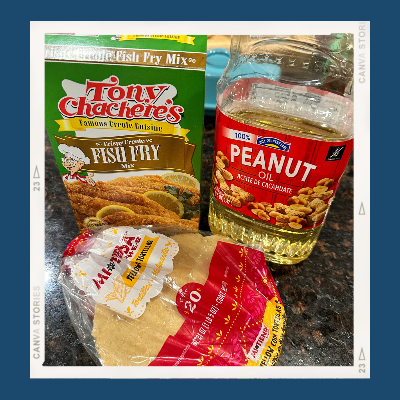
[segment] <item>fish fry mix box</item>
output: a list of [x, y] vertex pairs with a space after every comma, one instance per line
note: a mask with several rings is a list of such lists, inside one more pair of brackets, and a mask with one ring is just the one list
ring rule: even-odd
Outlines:
[[45, 36], [45, 123], [58, 166], [70, 200], [80, 231], [99, 226], [169, 225], [198, 230], [200, 206], [200, 186], [207, 37], [182, 35], [104, 35], [82, 36], [53, 34]]

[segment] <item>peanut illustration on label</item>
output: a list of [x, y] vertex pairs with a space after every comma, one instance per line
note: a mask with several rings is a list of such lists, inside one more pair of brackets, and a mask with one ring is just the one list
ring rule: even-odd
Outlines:
[[287, 205], [280, 203], [275, 203], [272, 210], [269, 213], [269, 217], [276, 219], [276, 225], [286, 228], [291, 228], [297, 230], [301, 229], [305, 227], [310, 227], [322, 221], [325, 217], [329, 208], [329, 204], [324, 203], [333, 195], [333, 190], [328, 190], [334, 183], [333, 179], [325, 178], [317, 182], [317, 185], [313, 188], [308, 187], [299, 189], [296, 196], [293, 196], [287, 200]]
[[252, 194], [233, 184], [230, 187], [227, 182], [234, 180], [233, 175], [226, 169], [230, 164], [229, 159], [224, 155], [222, 151], [218, 151], [215, 160], [214, 168], [213, 172], [212, 181], [214, 186], [219, 184], [220, 189], [224, 192], [223, 199], [226, 203], [238, 208], [244, 205], [249, 201], [253, 201], [254, 197]]
[[233, 207], [238, 208], [246, 205], [253, 215], [253, 217], [274, 224], [271, 219], [275, 220], [275, 225], [296, 230], [314, 226], [324, 219], [328, 211], [330, 204], [324, 203], [335, 193], [330, 189], [335, 183], [334, 179], [328, 178], [320, 179], [315, 185], [315, 187], [307, 187], [299, 189], [296, 195], [289, 198], [286, 202], [288, 204], [276, 203], [272, 204], [265, 202], [256, 202], [254, 195], [232, 182], [234, 178], [231, 172], [226, 169], [230, 165], [229, 160], [220, 149], [216, 154], [212, 179], [213, 186], [219, 185], [223, 193], [222, 200]]
[[312, 226], [317, 224], [323, 220], [328, 211], [330, 204], [325, 203], [333, 194], [333, 190], [329, 190], [335, 183], [334, 179], [328, 178], [320, 179], [315, 185], [315, 187], [308, 187], [302, 188], [297, 191], [297, 195], [290, 197], [285, 204], [279, 203], [256, 202], [254, 195], [233, 183], [234, 179], [232, 173], [227, 170], [230, 164], [228, 159], [220, 149], [215, 156], [215, 160], [212, 181], [214, 186], [218, 184], [223, 193], [222, 200], [235, 208], [239, 208], [247, 204], [247, 208], [252, 212], [254, 218], [274, 224], [271, 219], [275, 220], [275, 225], [285, 228], [289, 228], [297, 230]]

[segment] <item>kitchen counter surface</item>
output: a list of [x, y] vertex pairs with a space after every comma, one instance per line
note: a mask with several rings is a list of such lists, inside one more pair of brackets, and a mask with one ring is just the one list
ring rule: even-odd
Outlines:
[[[296, 265], [288, 266], [269, 264], [285, 308], [287, 317], [287, 327], [282, 351], [277, 366], [353, 366], [353, 171], [353, 162], [351, 158], [317, 243], [311, 256], [306, 260]], [[45, 155], [46, 188], [45, 199], [45, 274], [45, 366], [90, 366], [95, 364], [80, 342], [70, 321], [64, 301], [60, 284], [57, 281], [57, 273], [62, 254], [68, 244], [79, 232], [48, 138], [46, 133], [45, 138]], [[203, 145], [202, 189], [200, 230], [209, 230], [207, 220], [214, 140], [214, 117], [205, 117]]]

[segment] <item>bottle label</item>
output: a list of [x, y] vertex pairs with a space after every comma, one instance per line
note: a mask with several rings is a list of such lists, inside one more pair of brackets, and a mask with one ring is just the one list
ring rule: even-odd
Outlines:
[[212, 192], [216, 200], [228, 207], [259, 222], [263, 222], [294, 230], [311, 229], [323, 223], [353, 149], [353, 139], [335, 142], [310, 139], [280, 133], [247, 125], [234, 120], [225, 115], [217, 108]]

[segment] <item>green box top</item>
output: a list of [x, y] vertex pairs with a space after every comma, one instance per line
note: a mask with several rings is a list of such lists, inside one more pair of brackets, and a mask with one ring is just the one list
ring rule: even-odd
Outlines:
[[45, 44], [50, 45], [66, 45], [81, 46], [104, 47], [124, 48], [145, 49], [163, 50], [167, 49], [173, 51], [200, 52], [207, 52], [207, 35], [102, 35], [80, 36], [72, 34], [47, 34], [45, 37]]

